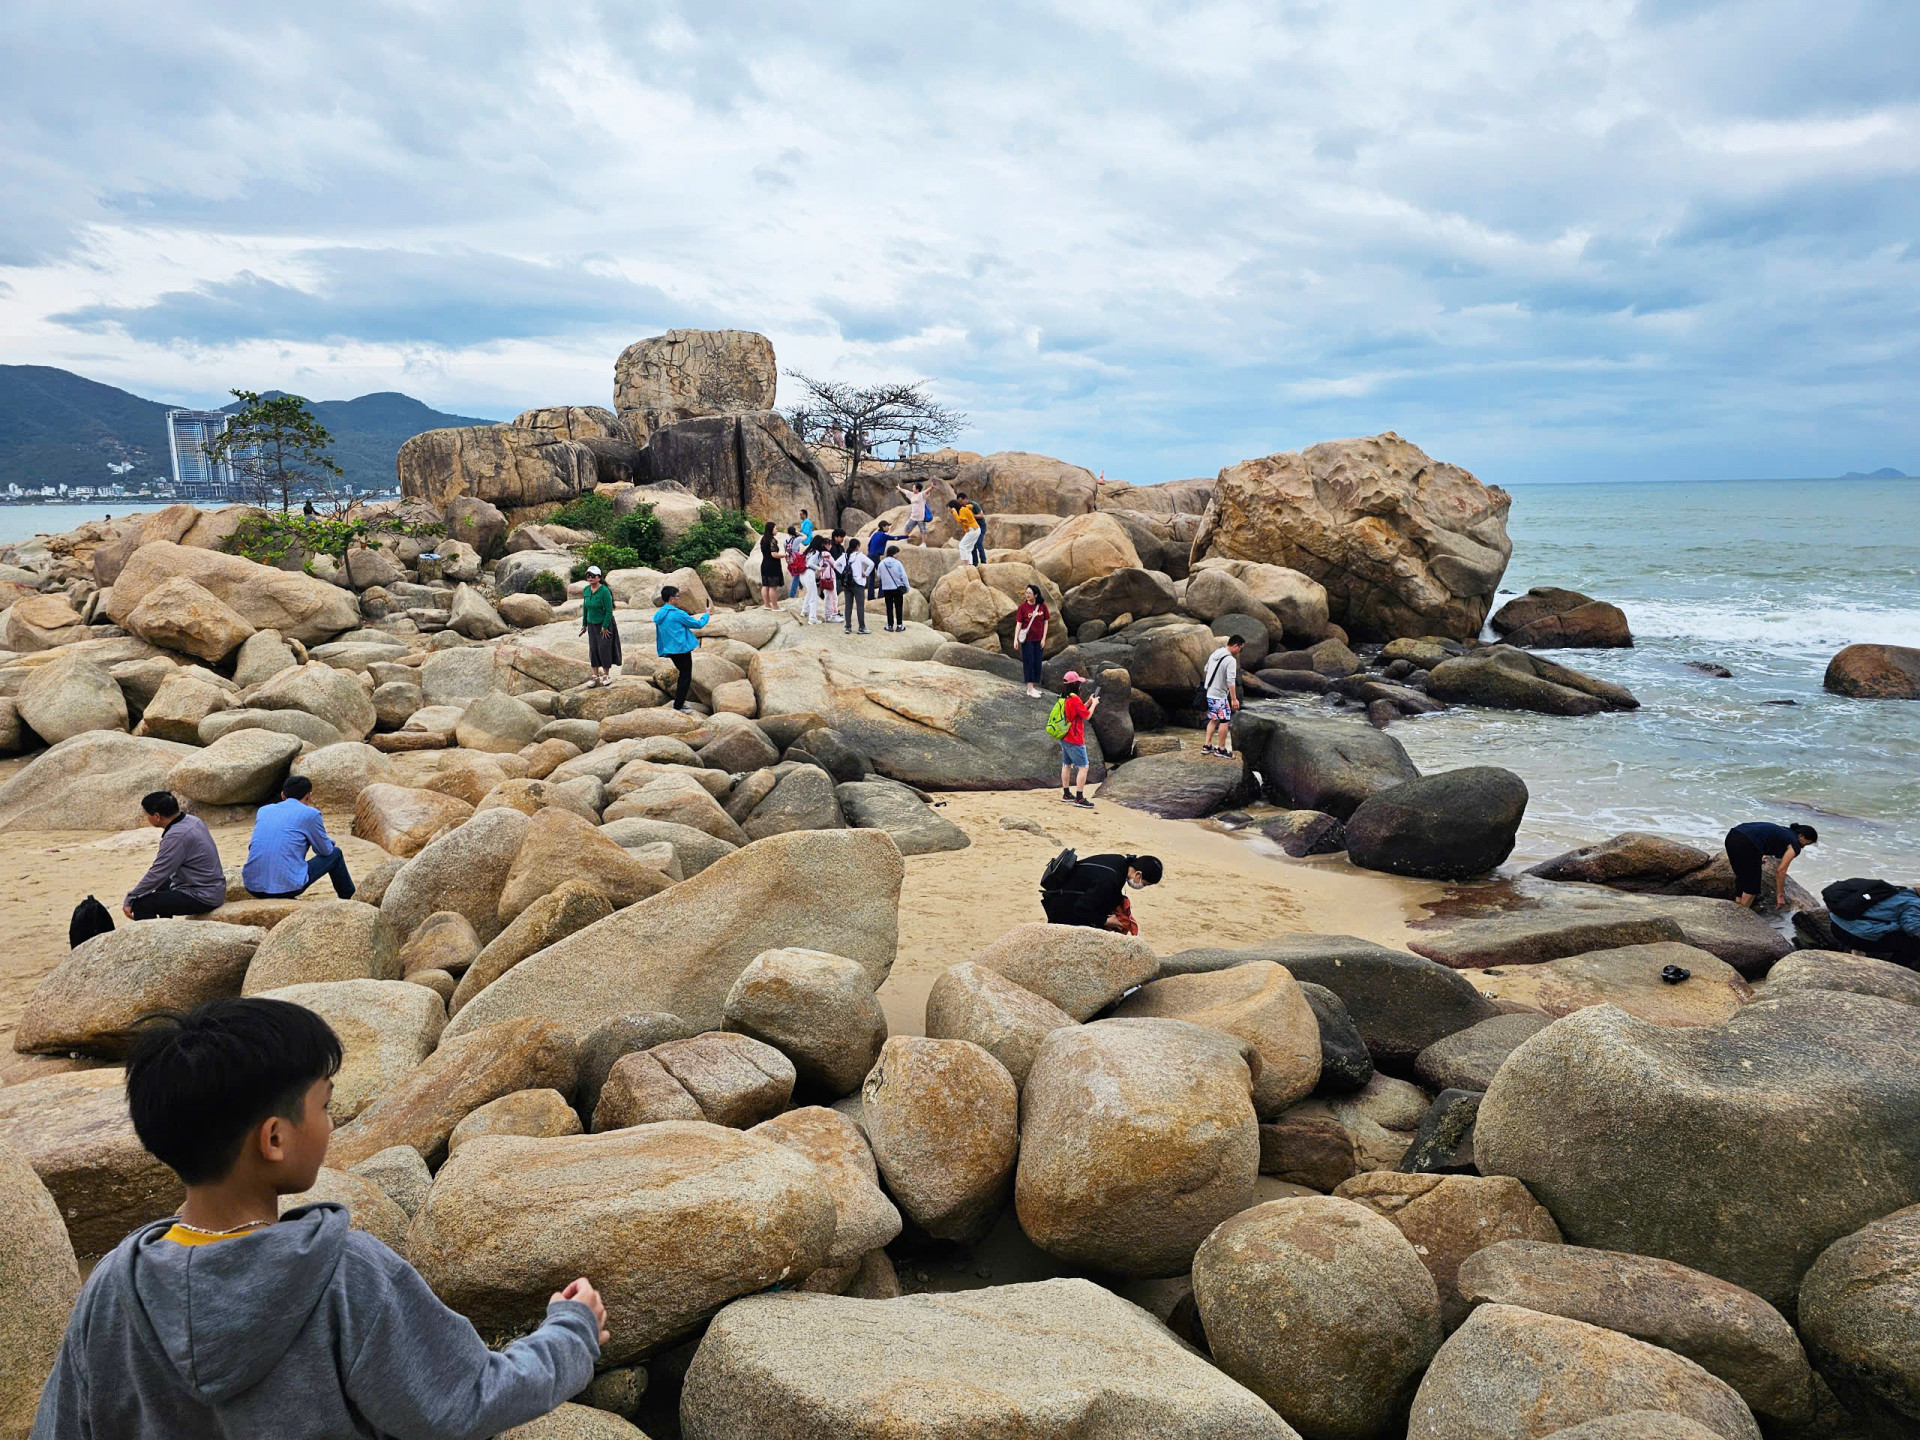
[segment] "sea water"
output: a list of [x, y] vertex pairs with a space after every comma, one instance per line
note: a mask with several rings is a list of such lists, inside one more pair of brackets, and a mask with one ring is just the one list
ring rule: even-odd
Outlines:
[[[1629, 688], [1642, 704], [1637, 711], [1573, 719], [1461, 707], [1390, 728], [1424, 772], [1477, 764], [1501, 765], [1522, 775], [1532, 794], [1514, 859], [1534, 860], [1626, 830], [1654, 831], [1716, 850], [1729, 827], [1749, 818], [1814, 824], [1822, 838], [1794, 870], [1810, 888], [1854, 874], [1920, 882], [1920, 702], [1853, 700], [1825, 693], [1821, 681], [1830, 657], [1848, 643], [1877, 642], [1920, 647], [1920, 480], [1515, 485], [1509, 528], [1514, 552], [1498, 604], [1536, 584], [1566, 587], [1621, 606], [1634, 634], [1632, 650], [1547, 650], [1549, 657]], [[1719, 664], [1734, 673], [1722, 680], [1688, 667], [1688, 660]]]
[[134, 513], [149, 513], [161, 507], [162, 503], [151, 499], [140, 501], [122, 497], [117, 503], [113, 500], [90, 502], [86, 504], [0, 504], [0, 546], [33, 538], [37, 534], [58, 534], [73, 530], [90, 521], [98, 521], [109, 514], [122, 519]]

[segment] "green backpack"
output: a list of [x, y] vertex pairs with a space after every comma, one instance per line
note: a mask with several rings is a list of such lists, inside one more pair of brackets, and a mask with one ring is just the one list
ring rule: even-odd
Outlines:
[[1063, 740], [1068, 730], [1068, 723], [1064, 696], [1053, 708], [1046, 725], [1046, 734], [1057, 740]]

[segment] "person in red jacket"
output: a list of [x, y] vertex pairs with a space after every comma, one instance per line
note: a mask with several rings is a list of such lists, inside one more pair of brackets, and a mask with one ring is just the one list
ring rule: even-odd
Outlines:
[[[1063, 703], [1066, 732], [1061, 741], [1062, 759], [1062, 801], [1084, 808], [1094, 808], [1094, 803], [1085, 796], [1084, 789], [1089, 771], [1088, 754], [1085, 743], [1085, 726], [1100, 703], [1097, 694], [1090, 704], [1082, 700], [1076, 688], [1068, 688]], [[1069, 687], [1078, 687], [1083, 681], [1077, 672], [1069, 671], [1063, 677], [1063, 683]]]

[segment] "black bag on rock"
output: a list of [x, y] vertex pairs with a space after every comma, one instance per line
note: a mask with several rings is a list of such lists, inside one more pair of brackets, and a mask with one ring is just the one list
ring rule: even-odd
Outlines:
[[1900, 888], [1883, 880], [1854, 878], [1835, 882], [1823, 888], [1822, 899], [1830, 913], [1844, 920], [1859, 920], [1874, 906], [1898, 894]]
[[116, 928], [108, 909], [93, 896], [89, 895], [75, 907], [70, 921], [69, 934], [70, 948], [75, 948], [98, 935], [111, 932]]

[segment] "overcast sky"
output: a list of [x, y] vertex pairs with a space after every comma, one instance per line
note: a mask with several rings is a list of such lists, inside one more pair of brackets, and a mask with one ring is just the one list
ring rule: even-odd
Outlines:
[[1920, 464], [1920, 6], [1913, 0], [1344, 0], [1274, 3], [583, 3], [494, 0], [275, 7], [186, 0], [10, 0], [0, 11], [0, 362], [60, 365], [158, 399], [206, 403], [235, 385], [331, 399], [394, 388], [455, 412], [505, 418], [532, 404], [610, 403], [613, 359], [627, 342], [676, 326], [753, 328], [771, 336], [783, 365], [843, 378], [925, 378], [972, 418], [966, 448], [1043, 450], [1128, 480], [1163, 480], [1326, 439], [1393, 429], [1491, 481], [1806, 475]]

